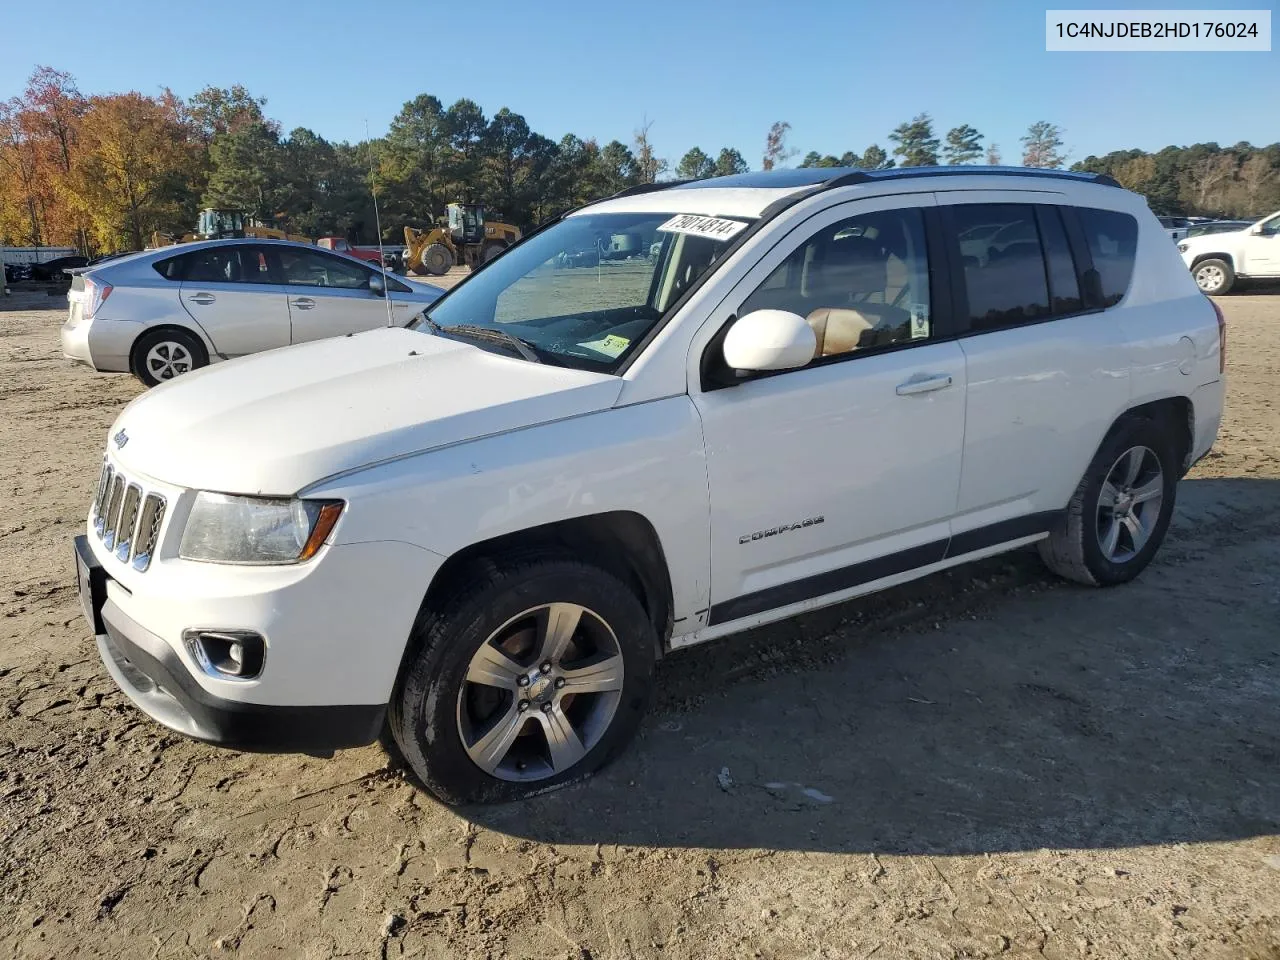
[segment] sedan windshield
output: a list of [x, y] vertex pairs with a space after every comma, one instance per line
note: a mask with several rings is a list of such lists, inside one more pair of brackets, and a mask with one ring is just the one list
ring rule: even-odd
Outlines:
[[490, 346], [528, 359], [613, 373], [679, 298], [727, 251], [730, 240], [748, 226], [748, 221], [666, 213], [604, 213], [571, 216], [532, 236], [446, 295], [414, 326]]

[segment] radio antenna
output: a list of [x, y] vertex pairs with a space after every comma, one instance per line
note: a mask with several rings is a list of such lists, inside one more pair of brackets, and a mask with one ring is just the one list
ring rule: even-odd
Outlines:
[[[370, 148], [369, 155], [369, 164], [370, 186], [373, 203], [379, 258], [379, 268], [383, 275], [383, 294], [386, 307], [387, 321], [387, 328], [394, 327], [392, 299], [392, 293], [386, 273], [386, 264], [378, 203], [376, 180], [373, 163], [373, 152]], [[364, 122], [366, 137], [366, 144], [370, 142], [368, 122], [366, 117]]]

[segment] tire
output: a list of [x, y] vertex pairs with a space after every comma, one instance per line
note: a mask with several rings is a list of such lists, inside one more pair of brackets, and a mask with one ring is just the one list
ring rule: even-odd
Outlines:
[[[437, 610], [424, 609], [415, 624], [406, 663], [389, 708], [389, 727], [401, 754], [426, 789], [447, 804], [511, 801], [524, 798], [585, 778], [602, 766], [632, 738], [646, 709], [653, 685], [655, 631], [636, 595], [625, 584], [599, 568], [560, 553], [540, 552], [515, 560], [487, 564]], [[559, 730], [560, 756], [555, 758], [548, 730]], [[548, 623], [575, 624], [568, 632], [545, 629]], [[555, 650], [559, 637], [569, 644], [563, 658]], [[574, 687], [600, 686], [597, 692], [575, 692]], [[574, 737], [563, 734], [566, 723]]]
[[447, 246], [440, 243], [432, 243], [423, 250], [420, 256], [420, 265], [430, 275], [439, 276], [444, 275], [453, 264], [453, 257]]
[[1046, 540], [1038, 542], [1039, 553], [1050, 570], [1066, 579], [1091, 586], [1110, 586], [1133, 580], [1150, 562], [1165, 537], [1173, 512], [1180, 469], [1171, 437], [1155, 421], [1132, 416], [1121, 420], [1105, 438], [1069, 503], [1065, 515]]
[[484, 245], [481, 252], [480, 263], [485, 264], [492, 260], [502, 253], [507, 248], [505, 244], [498, 242], [491, 242]]
[[1201, 291], [1208, 295], [1222, 295], [1228, 293], [1235, 284], [1235, 274], [1230, 263], [1222, 259], [1213, 258], [1198, 262], [1192, 269], [1192, 275]]
[[195, 335], [181, 329], [167, 328], [145, 333], [136, 340], [131, 355], [131, 368], [136, 377], [150, 388], [184, 373], [206, 366], [210, 360], [203, 344]]

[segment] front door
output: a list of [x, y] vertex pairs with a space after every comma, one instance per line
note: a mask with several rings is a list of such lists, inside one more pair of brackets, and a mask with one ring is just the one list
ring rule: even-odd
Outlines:
[[369, 282], [372, 272], [356, 260], [312, 249], [282, 246], [277, 249], [288, 298], [293, 344], [358, 332], [388, 325], [386, 299], [370, 291]]
[[925, 222], [933, 195], [849, 203], [818, 214], [765, 257], [712, 316], [713, 328], [759, 308], [783, 309], [807, 318], [819, 342], [814, 360], [806, 367], [718, 388], [691, 383], [691, 396], [702, 417], [711, 493], [712, 585], [711, 625], [747, 618], [834, 594], [854, 592], [866, 584], [943, 560], [958, 491], [964, 430], [965, 366], [961, 347], [935, 326], [936, 300], [931, 291]]
[[252, 244], [227, 243], [200, 249], [183, 256], [180, 296], [184, 309], [204, 330], [219, 355], [230, 358], [288, 345], [290, 341], [289, 309], [284, 287], [273, 282], [269, 251]]
[[1244, 242], [1244, 264], [1241, 272], [1251, 277], [1269, 277], [1280, 276], [1280, 213], [1261, 223], [1259, 234], [1247, 233]]

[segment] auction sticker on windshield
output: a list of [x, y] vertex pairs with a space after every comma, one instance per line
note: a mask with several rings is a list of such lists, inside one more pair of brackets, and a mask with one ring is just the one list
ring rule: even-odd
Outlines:
[[721, 240], [726, 240], [732, 237], [748, 226], [746, 222], [699, 215], [677, 215], [658, 227], [658, 231], [689, 234]]

